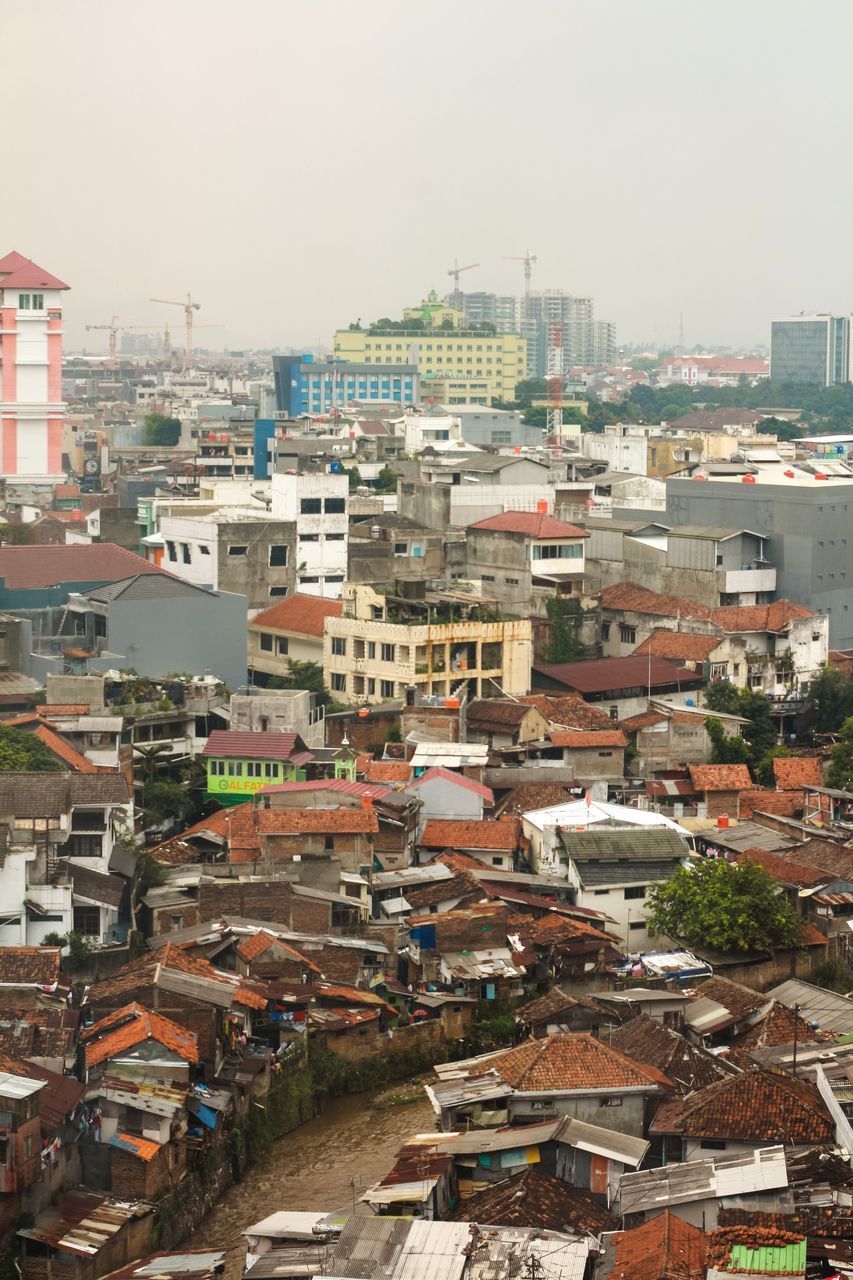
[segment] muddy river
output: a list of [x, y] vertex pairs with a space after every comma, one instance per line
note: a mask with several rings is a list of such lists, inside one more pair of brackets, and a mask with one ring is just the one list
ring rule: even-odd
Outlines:
[[435, 1131], [435, 1114], [426, 1098], [405, 1105], [371, 1107], [369, 1095], [331, 1100], [322, 1115], [282, 1138], [250, 1168], [243, 1182], [229, 1189], [185, 1246], [192, 1248], [220, 1247], [234, 1243], [247, 1226], [278, 1210], [349, 1209], [367, 1187], [378, 1181], [390, 1168], [398, 1148], [413, 1133]]

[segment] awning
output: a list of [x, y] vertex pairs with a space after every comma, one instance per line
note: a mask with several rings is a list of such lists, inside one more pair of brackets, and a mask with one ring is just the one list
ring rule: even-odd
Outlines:
[[218, 1119], [216, 1111], [205, 1105], [195, 1097], [189, 1096], [187, 1100], [187, 1108], [194, 1115], [207, 1127], [213, 1129], [217, 1127]]

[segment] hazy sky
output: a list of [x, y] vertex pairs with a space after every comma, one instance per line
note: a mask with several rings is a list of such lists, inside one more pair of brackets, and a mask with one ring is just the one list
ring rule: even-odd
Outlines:
[[225, 326], [198, 333], [199, 342], [230, 346], [316, 343], [353, 319], [395, 314], [433, 287], [444, 292], [452, 260], [482, 264], [463, 277], [468, 288], [521, 291], [521, 266], [501, 256], [535, 252], [534, 286], [593, 295], [599, 318], [616, 320], [618, 341], [673, 341], [683, 312], [687, 343], [768, 342], [770, 316], [806, 309], [849, 311], [853, 306], [853, 262], [849, 232], [853, 192], [849, 66], [853, 41], [851, 0], [714, 0], [305, 0], [2, 0], [0, 7], [0, 104], [15, 126], [4, 131], [0, 251], [16, 248], [67, 281], [67, 345], [104, 343], [105, 335], [84, 333], [86, 322], [160, 320], [173, 311], [173, 336], [181, 335], [182, 313], [147, 301], [193, 294], [203, 306], [196, 320]]

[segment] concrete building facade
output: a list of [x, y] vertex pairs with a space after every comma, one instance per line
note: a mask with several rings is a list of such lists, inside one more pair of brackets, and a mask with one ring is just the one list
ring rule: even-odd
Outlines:
[[[335, 408], [342, 409], [355, 402], [366, 403], [411, 405], [419, 402], [419, 371], [413, 362], [394, 357], [389, 350], [387, 359], [381, 361], [359, 358], [350, 351], [340, 359], [336, 348], [336, 359], [326, 361], [316, 360], [310, 355], [273, 357], [276, 410], [280, 414], [295, 418], [303, 414], [325, 415]], [[400, 343], [400, 349], [405, 352], [405, 343]]]
[[302, 593], [336, 598], [340, 596], [347, 574], [349, 481], [345, 474], [319, 470], [294, 473], [275, 473], [272, 477], [272, 519], [292, 523], [297, 528], [295, 588]]
[[771, 325], [771, 379], [776, 381], [830, 386], [850, 381], [850, 344], [851, 336], [850, 317], [825, 314], [809, 314], [774, 320]]
[[291, 592], [296, 583], [297, 545], [296, 522], [263, 518], [254, 510], [224, 509], [203, 516], [162, 516], [158, 535], [148, 539], [147, 558], [185, 581], [208, 589], [235, 592], [246, 596], [249, 608], [264, 608], [272, 601]]

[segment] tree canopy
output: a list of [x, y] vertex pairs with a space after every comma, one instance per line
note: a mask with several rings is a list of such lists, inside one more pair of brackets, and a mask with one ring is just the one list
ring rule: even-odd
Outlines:
[[759, 864], [747, 860], [737, 863], [708, 859], [680, 869], [669, 880], [652, 888], [647, 900], [651, 925], [655, 932], [692, 946], [704, 946], [726, 953], [793, 947], [799, 942], [801, 931], [800, 918], [776, 883]]
[[143, 423], [143, 441], [145, 445], [171, 447], [178, 443], [181, 433], [181, 423], [179, 419], [166, 416], [157, 412], [151, 412], [145, 416]]
[[720, 729], [719, 735], [706, 724], [715, 749], [721, 754], [712, 757], [712, 763], [732, 763], [743, 759], [756, 771], [776, 743], [777, 732], [771, 714], [771, 704], [766, 695], [759, 690], [738, 688], [728, 681], [718, 681], [709, 685], [705, 694], [707, 710], [742, 716], [749, 721], [742, 728], [741, 735], [746, 748], [745, 756], [724, 755], [726, 751], [736, 750], [722, 741], [722, 727], [716, 722]]
[[323, 705], [330, 703], [330, 696], [324, 685], [324, 672], [321, 664], [305, 660], [287, 659], [287, 674], [283, 676], [274, 676], [270, 678], [268, 688], [282, 690], [289, 689], [306, 690], [317, 695]]
[[853, 716], [845, 720], [841, 728], [839, 741], [833, 746], [830, 756], [830, 761], [825, 778], [825, 785], [829, 787], [844, 790], [853, 791]]
[[23, 772], [60, 771], [64, 766], [34, 734], [10, 726], [0, 726], [0, 772]]
[[550, 636], [545, 657], [547, 663], [556, 664], [574, 661], [583, 656], [583, 647], [578, 638], [578, 627], [581, 613], [580, 602], [576, 599], [554, 595], [546, 599], [546, 612], [551, 624]]
[[806, 695], [806, 706], [812, 730], [817, 733], [836, 733], [849, 717], [853, 716], [853, 675], [849, 675], [831, 666], [825, 666], [809, 684]]

